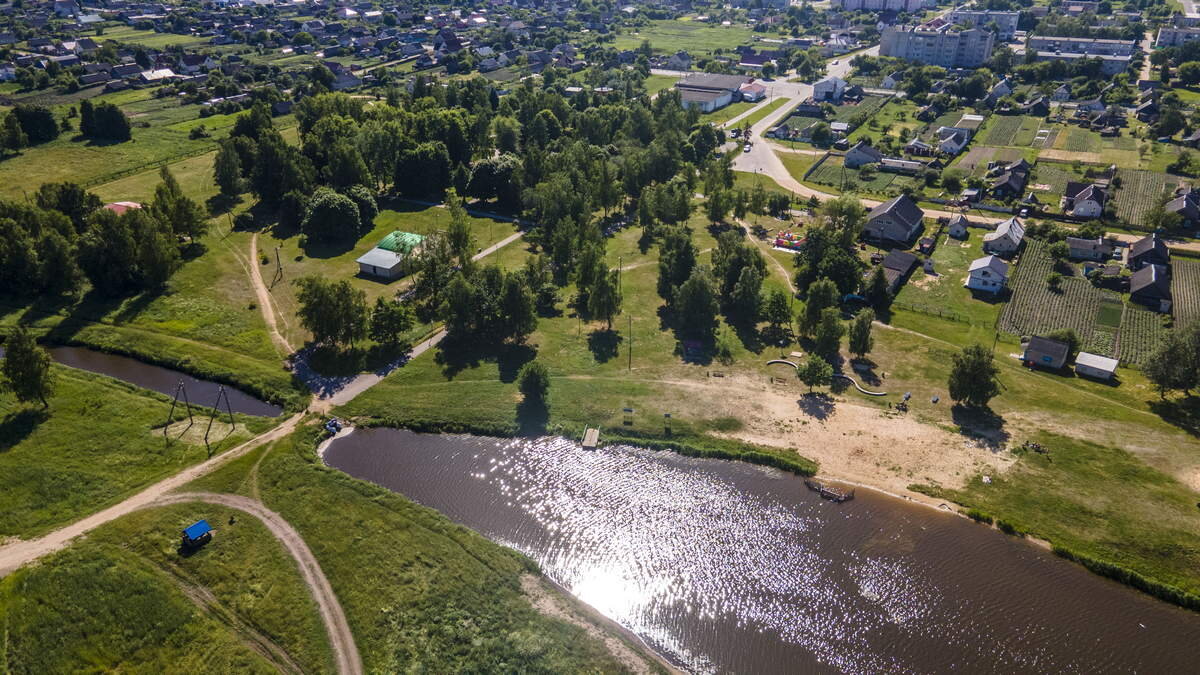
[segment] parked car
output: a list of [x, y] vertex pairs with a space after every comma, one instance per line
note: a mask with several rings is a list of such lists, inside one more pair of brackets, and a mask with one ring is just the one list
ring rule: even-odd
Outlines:
[[752, 148], [751, 144], [748, 143], [744, 145], [744, 149], [742, 150], [746, 153], [750, 152]]

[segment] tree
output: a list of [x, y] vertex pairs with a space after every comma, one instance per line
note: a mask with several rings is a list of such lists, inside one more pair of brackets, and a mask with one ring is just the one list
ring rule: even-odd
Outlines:
[[612, 319], [620, 310], [622, 299], [618, 284], [619, 270], [603, 270], [594, 281], [588, 295], [588, 312], [595, 319], [602, 319], [606, 321], [608, 331], [612, 329]]
[[149, 207], [150, 213], [166, 228], [170, 229], [177, 235], [186, 235], [193, 242], [208, 230], [207, 213], [199, 204], [185, 195], [181, 187], [165, 164], [160, 170], [161, 183], [156, 187], [155, 196]]
[[[114, 104], [106, 102], [102, 102], [94, 106], [90, 113], [84, 112], [84, 116], [81, 122], [81, 133], [87, 137], [123, 142], [131, 139], [131, 126], [124, 112]], [[88, 130], [84, 131], [85, 124]]]
[[999, 368], [994, 362], [994, 355], [982, 345], [974, 343], [952, 357], [952, 367], [948, 382], [949, 394], [952, 400], [973, 407], [985, 407], [992, 398], [999, 394], [1000, 388], [998, 377]]
[[39, 346], [23, 325], [18, 324], [5, 341], [5, 351], [3, 362], [0, 367], [3, 389], [14, 393], [18, 401], [26, 403], [39, 399], [44, 408], [48, 408], [48, 398], [53, 395], [54, 383], [50, 368], [51, 359], [48, 353]]
[[657, 286], [658, 294], [670, 303], [675, 301], [676, 290], [693, 274], [698, 253], [688, 228], [673, 226], [664, 230], [659, 250], [659, 273]]
[[420, 144], [411, 149], [402, 151], [397, 158], [394, 183], [403, 195], [415, 197], [426, 197], [441, 194], [451, 183], [452, 162], [446, 145], [439, 141]]
[[450, 216], [447, 231], [447, 239], [453, 256], [457, 259], [459, 267], [469, 274], [470, 268], [475, 247], [475, 240], [467, 219], [467, 214], [462, 201], [453, 187], [446, 190], [445, 203]]
[[415, 320], [412, 310], [405, 304], [395, 300], [389, 301], [379, 297], [376, 302], [371, 314], [368, 336], [376, 342], [391, 347], [396, 347], [402, 343], [403, 335], [413, 327]]
[[319, 188], [309, 201], [301, 226], [302, 232], [312, 240], [321, 241], [330, 241], [356, 235], [361, 227], [359, 209], [351, 199], [328, 188]]
[[943, 173], [941, 179], [942, 185], [949, 194], [958, 194], [962, 189], [962, 180], [961, 171], [956, 169], [951, 169]]
[[1200, 83], [1200, 62], [1194, 61], [1183, 62], [1178, 68], [1177, 71], [1178, 76], [1182, 82], [1188, 85], [1195, 85]]
[[88, 98], [81, 101], [79, 108], [80, 114], [80, 133], [85, 137], [91, 137], [95, 132], [95, 121], [94, 106]]
[[87, 218], [97, 209], [101, 207], [102, 203], [98, 196], [86, 190], [77, 184], [69, 182], [44, 183], [38, 189], [35, 195], [35, 201], [41, 209], [51, 209], [62, 213], [70, 218], [77, 231], [82, 231], [86, 226]]
[[528, 403], [545, 407], [549, 401], [550, 377], [548, 369], [540, 361], [534, 360], [525, 364], [518, 373], [518, 388], [524, 399]]
[[0, 127], [0, 155], [18, 152], [29, 144], [29, 139], [22, 127], [15, 113], [10, 112], [3, 117]]
[[826, 360], [815, 354], [810, 354], [808, 358], [797, 368], [796, 375], [801, 382], [808, 386], [810, 394], [814, 386], [827, 386], [832, 382], [833, 368]]
[[1200, 322], [1194, 321], [1167, 334], [1140, 366], [1140, 370], [1158, 388], [1161, 398], [1169, 391], [1176, 390], [1188, 393], [1200, 385]]
[[332, 281], [316, 276], [305, 276], [294, 282], [299, 289], [297, 296], [300, 306], [297, 313], [304, 328], [310, 331], [316, 344], [340, 346], [351, 345], [367, 336], [368, 322], [368, 309], [365, 292], [354, 288], [347, 279]]
[[761, 291], [763, 280], [763, 274], [753, 266], [748, 265], [743, 267], [730, 295], [730, 305], [732, 312], [739, 318], [749, 324], [755, 324], [759, 319], [762, 304]]
[[810, 285], [804, 307], [798, 320], [800, 333], [811, 335], [820, 322], [825, 309], [836, 306], [838, 289], [834, 283], [827, 279], [821, 279]]
[[835, 307], [828, 307], [821, 312], [820, 320], [816, 327], [814, 337], [814, 351], [832, 362], [836, 360], [840, 347], [840, 341], [845, 332], [845, 327], [840, 318], [840, 311]]
[[1072, 360], [1079, 352], [1082, 342], [1074, 330], [1069, 328], [1057, 330], [1049, 333], [1044, 337], [1064, 343], [1068, 345], [1068, 361]]
[[44, 143], [56, 139], [61, 130], [51, 110], [45, 106], [20, 104], [14, 107], [11, 113], [17, 120], [30, 145], [34, 145]]
[[763, 316], [773, 331], [781, 333], [785, 326], [789, 326], [792, 320], [791, 309], [787, 293], [779, 289], [773, 289], [763, 305]]
[[243, 171], [240, 157], [232, 142], [227, 140], [220, 144], [214, 160], [214, 179], [219, 188], [222, 195], [229, 196], [239, 195], [244, 189]]
[[711, 339], [717, 322], [718, 300], [714, 281], [708, 269], [702, 266], [697, 266], [685, 282], [678, 289], [675, 294], [674, 306], [680, 332], [683, 336], [700, 340]]
[[864, 296], [869, 303], [875, 308], [880, 309], [885, 307], [891, 302], [891, 293], [889, 284], [882, 266], [877, 266], [872, 272], [868, 280], [864, 290]]
[[1065, 241], [1058, 241], [1051, 244], [1047, 248], [1047, 252], [1053, 260], [1055, 265], [1058, 265], [1065, 261], [1069, 256], [1069, 247]]
[[524, 275], [520, 272], [512, 272], [505, 275], [500, 302], [501, 333], [504, 338], [521, 342], [537, 328], [536, 300], [530, 288], [526, 285]]
[[727, 190], [718, 189], [709, 194], [705, 204], [706, 216], [711, 223], [719, 223], [723, 222], [733, 205]]
[[850, 326], [848, 343], [849, 351], [860, 359], [865, 357], [873, 348], [872, 324], [875, 318], [875, 313], [869, 309], [865, 309], [857, 314]]

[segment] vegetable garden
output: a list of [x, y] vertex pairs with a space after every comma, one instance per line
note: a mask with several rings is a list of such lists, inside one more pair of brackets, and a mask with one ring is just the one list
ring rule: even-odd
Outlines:
[[1200, 262], [1181, 259], [1177, 257], [1172, 261], [1171, 268], [1172, 273], [1171, 286], [1174, 314], [1178, 323], [1185, 324], [1200, 318]]
[[1141, 170], [1119, 168], [1116, 175], [1120, 182], [1120, 186], [1115, 195], [1115, 202], [1118, 218], [1134, 225], [1142, 225], [1145, 214], [1153, 208], [1168, 188], [1173, 190], [1178, 180], [1164, 173]]
[[1001, 316], [999, 326], [1001, 330], [1021, 336], [1043, 335], [1060, 329], [1073, 329], [1080, 338], [1083, 350], [1117, 358], [1126, 363], [1139, 363], [1154, 347], [1165, 331], [1159, 314], [1126, 305], [1120, 295], [1094, 286], [1081, 276], [1063, 276], [1056, 291], [1045, 281], [1054, 268], [1054, 262], [1047, 253], [1045, 242], [1029, 239], [1010, 280], [1012, 295]]

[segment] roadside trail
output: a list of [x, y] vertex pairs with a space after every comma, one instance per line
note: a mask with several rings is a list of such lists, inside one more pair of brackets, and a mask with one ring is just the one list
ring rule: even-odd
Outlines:
[[281, 438], [292, 432], [303, 418], [305, 413], [298, 413], [271, 430], [252, 439], [230, 450], [184, 470], [149, 487], [117, 504], [35, 539], [18, 541], [0, 547], [0, 577], [6, 576], [21, 566], [66, 547], [74, 539], [108, 522], [149, 505], [169, 492], [213, 471], [232, 459], [239, 457], [264, 444]]
[[299, 533], [282, 517], [257, 500], [236, 495], [196, 492], [174, 494], [162, 497], [144, 506], [154, 506], [194, 502], [198, 501], [234, 508], [257, 517], [279, 541], [296, 562], [303, 578], [316, 603], [333, 651], [338, 672], [344, 675], [362, 675], [363, 665], [343, 610], [319, 564]]
[[283, 349], [285, 355], [293, 353], [294, 349], [278, 330], [276, 315], [270, 292], [264, 284], [259, 267], [257, 242], [259, 233], [255, 232], [250, 239], [249, 262], [248, 268], [262, 314], [267, 326], [273, 342], [279, 347]]

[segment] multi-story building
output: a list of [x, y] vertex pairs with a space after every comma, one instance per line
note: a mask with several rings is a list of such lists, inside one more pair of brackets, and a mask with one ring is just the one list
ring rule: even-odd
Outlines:
[[924, 0], [832, 0], [831, 6], [849, 11], [863, 10], [868, 11], [884, 11], [915, 12], [921, 10], [925, 5]]
[[1081, 53], [1057, 51], [1038, 51], [1036, 61], [1060, 61], [1071, 62], [1087, 58], [1101, 60], [1101, 73], [1107, 77], [1127, 70], [1132, 57], [1125, 55], [1112, 55], [1089, 53]]
[[997, 36], [1000, 40], [1007, 41], [1013, 38], [1018, 28], [1019, 12], [1009, 11], [972, 10], [959, 7], [948, 14], [949, 20], [957, 24], [986, 28], [994, 21], [998, 29]]
[[1089, 38], [1066, 37], [1033, 36], [1028, 39], [1027, 45], [1029, 49], [1040, 52], [1061, 52], [1093, 55], [1124, 56], [1131, 56], [1137, 47], [1136, 41], [1132, 40], [1101, 39]]
[[1200, 28], [1180, 27], [1172, 27], [1164, 26], [1159, 29], [1154, 46], [1157, 48], [1176, 46], [1195, 40], [1200, 39]]
[[948, 68], [974, 68], [982, 65], [990, 58], [996, 35], [990, 31], [978, 28], [965, 29], [949, 24], [936, 26], [894, 26], [885, 28], [881, 36], [880, 55], [905, 59]]

